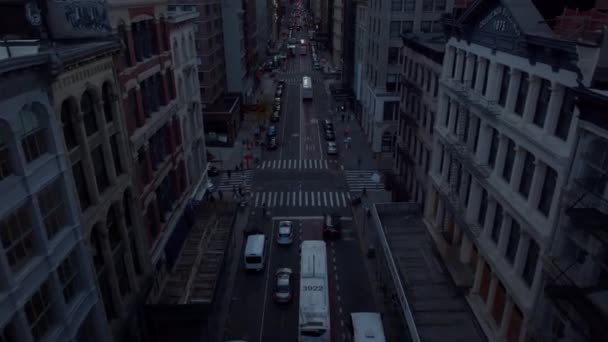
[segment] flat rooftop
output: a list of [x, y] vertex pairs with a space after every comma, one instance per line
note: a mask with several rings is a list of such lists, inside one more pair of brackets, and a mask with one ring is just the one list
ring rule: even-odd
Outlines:
[[401, 285], [411, 312], [421, 341], [460, 341], [464, 342], [487, 341], [485, 335], [479, 326], [473, 313], [464, 297], [464, 292], [455, 286], [436, 249], [432, 238], [429, 234], [422, 220], [420, 206], [415, 203], [379, 203], [374, 206], [381, 225], [384, 229], [385, 240], [400, 278]]

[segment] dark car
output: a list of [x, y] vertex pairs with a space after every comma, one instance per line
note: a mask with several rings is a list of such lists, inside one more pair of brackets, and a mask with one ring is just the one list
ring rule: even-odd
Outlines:
[[282, 80], [278, 80], [278, 85], [281, 85], [279, 86], [284, 87], [285, 83], [285, 80], [281, 79]]
[[280, 120], [280, 116], [278, 111], [275, 111], [271, 116], [270, 121], [273, 122], [278, 122]]
[[278, 145], [277, 146], [277, 141], [276, 137], [269, 137], [267, 141], [266, 146], [268, 150], [274, 150], [276, 149]]
[[332, 121], [328, 119], [324, 119], [322, 122], [323, 128], [326, 130], [334, 130], [334, 127]]
[[333, 213], [325, 213], [323, 219], [323, 237], [326, 239], [335, 239], [341, 237], [341, 232], [340, 215]]
[[272, 125], [273, 126], [269, 126], [266, 135], [269, 137], [276, 137], [277, 133], [277, 131], [276, 126]]
[[328, 129], [326, 129], [325, 132], [325, 140], [330, 141], [335, 141], [335, 134], [334, 130]]

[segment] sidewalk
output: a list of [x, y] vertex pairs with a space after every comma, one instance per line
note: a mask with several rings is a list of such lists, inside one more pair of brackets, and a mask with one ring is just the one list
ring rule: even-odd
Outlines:
[[[242, 143], [247, 142], [254, 138], [256, 129], [258, 124], [255, 114], [250, 113], [246, 113], [240, 127], [233, 147], [209, 147], [207, 150], [221, 160], [221, 165], [219, 168], [223, 170], [235, 170], [237, 166], [242, 166], [246, 168], [246, 161], [244, 157], [246, 153], [251, 153], [250, 165], [250, 169], [255, 168], [254, 161], [257, 158], [261, 160], [261, 148], [259, 145], [249, 150]], [[275, 81], [266, 74], [261, 78], [261, 83], [256, 92], [256, 97], [259, 101], [264, 98], [273, 98], [275, 89]]]

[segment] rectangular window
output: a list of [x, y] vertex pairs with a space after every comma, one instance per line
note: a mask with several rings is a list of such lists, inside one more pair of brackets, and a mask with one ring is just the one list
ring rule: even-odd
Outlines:
[[446, 0], [435, 0], [435, 11], [445, 11], [446, 7]]
[[389, 33], [391, 38], [399, 38], [400, 34], [401, 26], [401, 22], [399, 21], [391, 21], [390, 24]]
[[557, 175], [556, 171], [551, 168], [547, 166], [546, 173], [544, 181], [541, 192], [538, 208], [545, 216], [549, 215], [551, 207], [557, 181]]
[[28, 204], [24, 204], [1, 221], [0, 222], [0, 235], [8, 263], [14, 273], [16, 272], [31, 259], [34, 254], [34, 246], [32, 230], [31, 214], [30, 209]]
[[469, 81], [469, 85], [470, 89], [474, 89], [475, 88], [477, 73], [478, 65], [477, 61], [477, 57], [474, 57], [473, 68], [471, 78]]
[[527, 94], [529, 86], [529, 78], [528, 74], [524, 72], [521, 77], [516, 100], [514, 112], [522, 117], [525, 107], [526, 100], [527, 98]]
[[445, 152], [443, 147], [441, 144], [440, 148], [441, 150], [440, 159], [439, 172], [440, 174], [443, 173], [444, 161], [444, 156]]
[[570, 128], [574, 110], [575, 102], [574, 96], [570, 90], [571, 89], [566, 89], [564, 95], [563, 102], [560, 111], [555, 132], [556, 136], [563, 140], [567, 140]]
[[401, 29], [402, 33], [412, 33], [413, 31], [413, 21], [402, 21], [402, 25]]
[[463, 125], [463, 129], [462, 127], [463, 132], [462, 136], [459, 140], [465, 144], [467, 143], [469, 136], [469, 129], [471, 117], [469, 112], [467, 111], [461, 114], [465, 116], [461, 119], [461, 124]]
[[57, 272], [62, 288], [62, 292], [64, 296], [66, 303], [70, 303], [77, 293], [79, 285], [77, 261], [78, 262], [75, 249], [66, 257], [58, 268]]
[[394, 11], [401, 11], [402, 9], [402, 0], [391, 0], [391, 10]]
[[449, 126], [450, 116], [451, 112], [451, 108], [452, 104], [450, 103], [452, 102], [449, 98], [447, 102], [447, 107], [446, 112], [444, 125], [447, 129]]
[[481, 200], [479, 212], [478, 211], [477, 223], [483, 228], [484, 224], [487, 212], [487, 207], [488, 197], [486, 189], [482, 189]]
[[467, 207], [469, 203], [471, 187], [472, 179], [472, 175], [467, 173], [465, 177], [466, 189], [465, 194], [465, 198], [464, 203], [466, 208]]
[[471, 133], [474, 137], [473, 146], [473, 152], [476, 152], [478, 145], [479, 139], [479, 135], [481, 119], [475, 116], [473, 118], [474, 122], [473, 125], [473, 129]]
[[398, 61], [399, 52], [399, 48], [397, 47], [389, 47], [388, 52], [388, 64], [396, 64]]
[[44, 224], [48, 235], [48, 239], [52, 239], [58, 231], [60, 231], [66, 224], [66, 211], [63, 198], [62, 180], [59, 179], [41, 191], [38, 196], [40, 209]]
[[534, 155], [526, 151], [525, 154], [523, 169], [522, 174], [520, 180], [519, 189], [519, 193], [527, 199], [529, 195], [531, 185], [534, 172], [534, 159], [535, 161]]
[[415, 6], [416, 0], [404, 0], [404, 11], [409, 12], [410, 12], [415, 10]]
[[430, 21], [421, 21], [421, 27], [420, 25], [421, 32], [425, 33], [429, 33], [431, 32], [431, 28], [432, 22]]
[[496, 206], [495, 215], [494, 215], [492, 228], [491, 235], [492, 239], [497, 246], [500, 238], [500, 234], [503, 220], [503, 209], [501, 205], [497, 203]]
[[508, 93], [509, 84], [510, 80], [510, 68], [507, 66], [503, 66], [502, 74], [502, 78], [500, 88], [498, 102], [503, 108], [505, 106]]
[[534, 124], [538, 125], [539, 127], [543, 127], [545, 122], [548, 107], [551, 94], [551, 82], [545, 79], [542, 79], [540, 87], [540, 90], [537, 102], [535, 113], [533, 120]]
[[512, 218], [512, 223], [508, 239], [506, 253], [506, 259], [512, 264], [514, 263], [516, 255], [520, 237], [520, 226], [516, 220]]
[[423, 0], [423, 11], [428, 12], [433, 11], [433, 0]]
[[496, 161], [497, 151], [498, 153], [498, 147], [499, 141], [498, 132], [496, 129], [492, 129], [492, 135], [490, 149], [488, 159], [488, 164], [490, 168], [494, 169]]
[[35, 341], [39, 341], [44, 340], [44, 338], [47, 334], [53, 322], [52, 321], [51, 302], [47, 283], [45, 282], [32, 296], [28, 302], [23, 307], [28, 321], [31, 333]]
[[512, 140], [509, 139], [507, 146], [507, 150], [506, 155], [504, 166], [502, 173], [502, 177], [508, 184], [510, 181], [513, 168], [513, 164], [515, 159], [515, 145]]
[[436, 98], [438, 95], [438, 93], [439, 79], [437, 75], [435, 75], [434, 80], [434, 87], [433, 96]]
[[482, 88], [482, 95], [485, 96], [487, 91], [489, 71], [489, 62], [486, 60], [483, 73], [484, 73]]
[[99, 146], [93, 150], [91, 154], [92, 159], [97, 183], [98, 190], [100, 194], [104, 192], [105, 189], [109, 186], [109, 182], [107, 172], [105, 165], [102, 147]]
[[533, 282], [536, 270], [538, 260], [539, 250], [538, 244], [531, 238], [526, 259], [523, 272], [522, 277], [525, 283], [530, 287]]

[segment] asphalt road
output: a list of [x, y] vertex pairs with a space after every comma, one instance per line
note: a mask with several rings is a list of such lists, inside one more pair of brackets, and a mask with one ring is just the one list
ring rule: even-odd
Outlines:
[[[239, 264], [229, 315], [227, 319], [228, 333], [224, 340], [241, 339], [251, 342], [297, 341], [298, 326], [299, 276], [299, 246], [301, 241], [309, 239], [322, 239], [322, 216], [326, 211], [342, 215], [343, 239], [328, 242], [328, 263], [332, 341], [349, 341], [347, 323], [351, 311], [375, 311], [368, 277], [362, 264], [364, 256], [353, 225], [349, 191], [342, 165], [338, 160], [327, 158], [325, 141], [319, 121], [332, 116], [328, 113], [330, 100], [323, 83], [320, 71], [313, 71], [310, 54], [289, 59], [286, 71], [280, 73], [278, 78], [287, 80], [286, 89], [283, 95], [281, 119], [277, 126], [279, 146], [277, 150], [263, 152], [262, 158], [268, 167], [255, 169], [251, 189], [253, 197], [250, 203], [251, 213], [247, 226], [262, 230], [267, 236], [267, 254], [265, 270], [255, 273], [245, 272], [243, 262]], [[272, 297], [275, 271], [283, 267], [289, 267], [294, 271], [293, 300], [287, 304], [275, 303]], [[292, 220], [294, 229], [294, 243], [289, 246], [280, 246], [275, 242], [279, 220]], [[300, 95], [301, 79], [302, 75], [311, 75], [313, 79], [313, 102], [303, 103]], [[268, 206], [270, 217], [264, 219], [262, 211], [262, 201]], [[307, 38], [304, 29], [298, 33], [298, 38]], [[306, 164], [297, 163], [305, 160], [311, 162]], [[242, 260], [243, 249], [238, 254]]]

